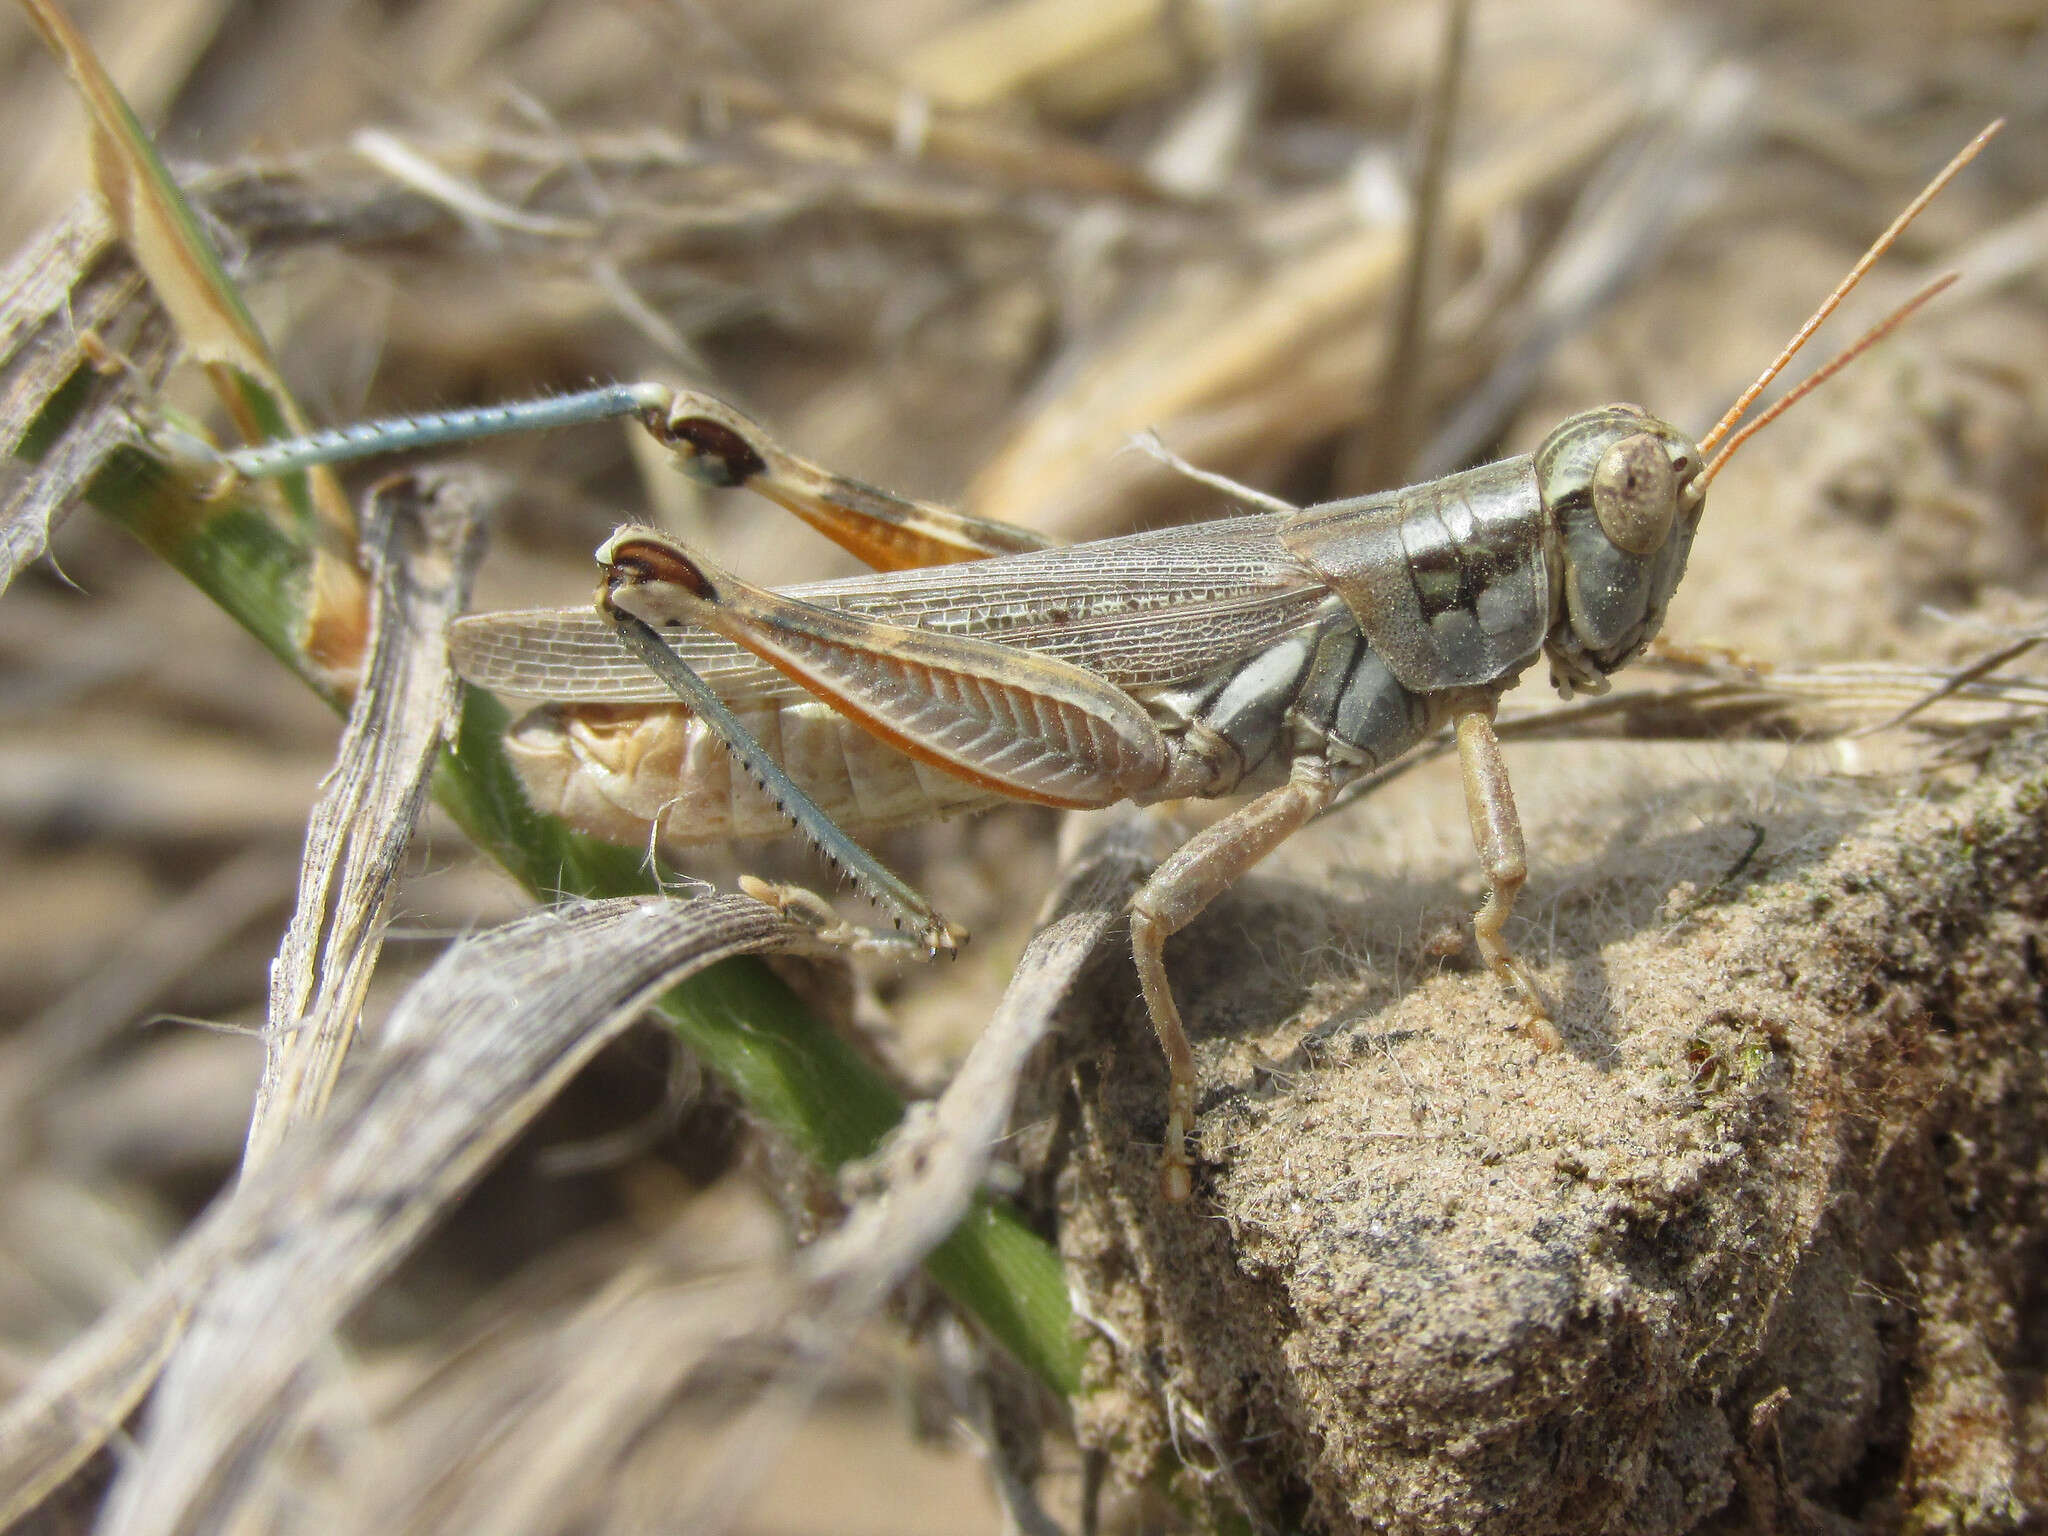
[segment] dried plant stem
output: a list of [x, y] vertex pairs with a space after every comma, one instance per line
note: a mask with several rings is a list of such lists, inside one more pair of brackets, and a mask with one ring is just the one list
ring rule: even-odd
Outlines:
[[[657, 1010], [678, 1036], [730, 1082], [759, 1118], [828, 1169], [872, 1153], [901, 1117], [904, 1106], [889, 1085], [760, 963], [742, 958], [721, 965], [664, 996]], [[209, 503], [162, 465], [129, 450], [112, 459], [88, 492], [91, 503], [178, 569], [333, 703], [341, 702], [319, 670], [305, 661], [297, 639], [316, 554], [241, 488]], [[475, 841], [535, 895], [619, 896], [656, 889], [639, 852], [589, 839], [532, 810], [501, 747], [508, 714], [494, 697], [470, 689], [465, 695], [453, 750], [445, 753], [435, 779], [436, 798]], [[949, 1295], [1057, 1392], [1071, 1392], [1078, 1385], [1078, 1356], [1059, 1259], [1006, 1205], [984, 1199], [928, 1260], [926, 1268]]]
[[[330, 475], [320, 469], [267, 484], [202, 488], [137, 447], [121, 447], [101, 456], [84, 496], [195, 583], [334, 707], [346, 707], [362, 657], [369, 603], [357, 552], [349, 547], [354, 515]], [[249, 438], [289, 435], [304, 427], [242, 297], [140, 124], [55, 0], [24, 0], [33, 19], [78, 84], [106, 152], [99, 167], [100, 198], [186, 347], [211, 370], [231, 415]], [[828, 1167], [871, 1153], [902, 1116], [903, 1105], [886, 1082], [757, 964], [744, 956], [671, 990], [658, 1009], [682, 1038], [732, 1081], [757, 1115]], [[465, 688], [456, 725], [435, 776], [435, 795], [476, 841], [536, 896], [621, 896], [656, 891], [655, 876], [636, 851], [603, 844], [533, 811], [503, 750], [506, 711], [493, 697]], [[1078, 1383], [1077, 1353], [1058, 1256], [1011, 1212], [984, 1200], [927, 1262], [939, 1284], [1055, 1390], [1071, 1393]], [[93, 361], [63, 313], [70, 368], [47, 367], [40, 401], [20, 407], [31, 426], [14, 440], [28, 457], [62, 463], [67, 432], [92, 426], [71, 381], [91, 376]], [[66, 293], [86, 275], [76, 267], [64, 275]]]

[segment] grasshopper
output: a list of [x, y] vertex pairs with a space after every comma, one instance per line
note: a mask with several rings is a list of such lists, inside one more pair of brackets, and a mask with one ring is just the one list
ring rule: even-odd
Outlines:
[[1070, 808], [1250, 795], [1167, 859], [1131, 900], [1131, 945], [1144, 1000], [1170, 1070], [1161, 1187], [1176, 1202], [1191, 1194], [1196, 1067], [1164, 964], [1164, 942], [1357, 778], [1392, 762], [1447, 726], [1454, 736], [1486, 895], [1473, 921], [1480, 954], [1542, 1021], [1550, 1006], [1504, 932], [1527, 871], [1522, 831], [1493, 723], [1498, 700], [1540, 655], [1561, 693], [1598, 692], [1654, 638], [1684, 571], [1712, 479], [1746, 438], [1886, 333], [1947, 282], [1933, 284], [1739, 432], [1747, 408], [1908, 223], [1999, 127], [1993, 123], [1895, 220], [1764, 373], [1699, 442], [1637, 405], [1613, 404], [1571, 416], [1529, 453], [1398, 490], [1298, 509], [1246, 492], [1268, 508], [1206, 524], [1050, 549], [1029, 532], [892, 495], [807, 464], [730, 406], [707, 395], [637, 384], [529, 406], [380, 423], [226, 456], [247, 474], [562, 419], [635, 414], [699, 481], [758, 489], [860, 556], [877, 574], [771, 591], [750, 585], [653, 527], [625, 526], [601, 547], [597, 606], [469, 616], [450, 630], [456, 668], [477, 686], [552, 701], [521, 719], [507, 743], [536, 805], [595, 835], [675, 846], [778, 834], [790, 818], [934, 953], [956, 943], [946, 923], [849, 835], [1017, 800]]

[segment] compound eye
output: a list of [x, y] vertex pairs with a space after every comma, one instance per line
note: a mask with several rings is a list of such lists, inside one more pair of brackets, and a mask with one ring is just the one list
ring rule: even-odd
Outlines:
[[1655, 435], [1644, 433], [1624, 437], [1605, 450], [1591, 480], [1590, 490], [1596, 517], [1607, 538], [1622, 550], [1642, 557], [1652, 554], [1662, 546], [1670, 534], [1677, 507], [1677, 477], [1663, 442]]

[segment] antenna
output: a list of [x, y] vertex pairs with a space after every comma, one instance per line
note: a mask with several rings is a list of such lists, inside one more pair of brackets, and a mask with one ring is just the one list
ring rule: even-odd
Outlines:
[[1709, 460], [1690, 488], [1695, 497], [1703, 495], [1706, 486], [1741, 445], [1842, 370], [1864, 352], [1882, 340], [1929, 301], [1957, 281], [1960, 274], [1952, 270], [1927, 285], [1835, 357], [1772, 404], [1759, 417], [1741, 427]]
[[[2005, 125], [2002, 117], [1990, 123], [1963, 148], [1883, 232], [1753, 384], [1749, 386], [1697, 445], [1703, 454], [1710, 454], [1755, 401], [1915, 218]], [[1742, 441], [1784, 409], [1784, 405], [1845, 364], [1946, 285], [1944, 281], [1919, 295], [1763, 417], [1735, 441]], [[1703, 488], [1712, 471], [1727, 458], [1726, 450], [1714, 457], [1694, 488]]]

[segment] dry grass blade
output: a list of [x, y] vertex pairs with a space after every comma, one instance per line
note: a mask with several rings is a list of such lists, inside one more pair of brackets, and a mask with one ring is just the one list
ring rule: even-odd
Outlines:
[[[1002, 182], [1075, 194], [1154, 198], [1159, 191], [1123, 159], [1074, 138], [983, 114], [929, 110], [929, 104], [890, 82], [863, 78], [819, 82], [799, 109], [779, 85], [748, 74], [723, 74], [710, 83], [710, 88], [731, 111], [761, 118], [763, 125], [778, 130], [799, 129], [795, 135], [776, 134], [800, 143], [820, 126], [855, 133], [896, 157], [908, 152], [943, 167], [987, 173]], [[711, 221], [725, 222], [729, 210], [707, 209]], [[886, 211], [885, 201], [877, 199], [875, 211]]]
[[635, 1276], [570, 1323], [578, 1343], [562, 1337], [557, 1368], [494, 1409], [489, 1447], [451, 1450], [451, 1463], [430, 1481], [370, 1511], [363, 1529], [445, 1527], [510, 1536], [536, 1536], [571, 1524], [644, 1439], [672, 1417], [678, 1401], [731, 1400], [716, 1417], [724, 1426], [663, 1517], [672, 1528], [709, 1532], [726, 1528], [776, 1464], [791, 1432], [866, 1324], [931, 1251], [961, 1223], [1003, 1139], [1020, 1075], [1091, 956], [1117, 931], [1127, 897], [1150, 864], [1142, 820], [1120, 816], [1078, 854], [991, 1021], [937, 1103], [914, 1109], [902, 1127], [854, 1179], [872, 1187], [835, 1230], [803, 1253], [794, 1269], [663, 1285]]
[[873, 1163], [882, 1195], [858, 1204], [842, 1226], [806, 1253], [805, 1268], [811, 1286], [837, 1304], [872, 1310], [959, 1223], [986, 1174], [1009, 1119], [1020, 1075], [1085, 964], [1124, 921], [1129, 898], [1156, 862], [1147, 851], [1148, 823], [1127, 809], [1077, 853], [1015, 969], [1000, 1004], [939, 1100], [927, 1112], [913, 1111]]
[[95, 380], [90, 397], [61, 440], [40, 462], [36, 473], [10, 485], [0, 512], [0, 589], [47, 551], [52, 523], [76, 503], [82, 489], [116, 449], [133, 437], [133, 428], [119, 391], [110, 379]]
[[1403, 473], [1413, 458], [1413, 440], [1423, 413], [1425, 352], [1434, 296], [1431, 291], [1438, 254], [1438, 229], [1449, 172], [1451, 139], [1469, 54], [1472, 0], [1446, 0], [1437, 75], [1424, 111], [1421, 154], [1412, 181], [1409, 245], [1394, 322], [1389, 328], [1375, 420], [1362, 453], [1359, 477], [1367, 487], [1404, 484]]
[[1679, 221], [1682, 203], [1710, 169], [1737, 160], [1754, 135], [1758, 77], [1742, 65], [1724, 64], [1704, 72], [1669, 121], [1614, 157], [1620, 166], [1594, 179], [1576, 205], [1573, 216], [1515, 310], [1508, 337], [1489, 373], [1449, 410], [1409, 468], [1417, 482], [1449, 473], [1482, 451], [1526, 398], [1558, 346], [1584, 329], [1665, 247]]
[[[643, 1498], [665, 1514], [677, 1505], [678, 1467], [646, 1467], [676, 1437], [679, 1400], [699, 1405], [756, 1389], [771, 1352], [760, 1344], [765, 1315], [777, 1318], [790, 1297], [786, 1274], [759, 1262], [733, 1263], [700, 1233], [676, 1234], [659, 1257], [628, 1269], [529, 1346], [534, 1356], [499, 1372], [480, 1394], [470, 1371], [471, 1393], [446, 1423], [428, 1404], [423, 1425], [404, 1424], [400, 1466], [381, 1462], [379, 1487], [340, 1509], [337, 1534], [460, 1531], [476, 1536], [526, 1536], [577, 1529], [617, 1507], [621, 1486], [655, 1489]], [[507, 1317], [510, 1328], [532, 1321]]]
[[261, 1463], [252, 1453], [280, 1429], [296, 1375], [331, 1329], [593, 1053], [675, 982], [731, 955], [777, 950], [802, 938], [801, 932], [756, 901], [732, 898], [680, 903], [648, 898], [578, 903], [541, 911], [453, 947], [394, 1011], [385, 1045], [329, 1112], [195, 1225], [145, 1287], [68, 1347], [0, 1417], [0, 1524], [21, 1515], [103, 1444], [151, 1383], [190, 1314], [197, 1329], [154, 1399], [143, 1453], [118, 1484], [105, 1529], [129, 1532], [216, 1529], [248, 1487], [240, 1479]]
[[20, 367], [24, 344], [54, 316], [75, 311], [78, 275], [95, 268], [114, 248], [115, 230], [99, 198], [85, 193], [35, 239], [24, 246], [0, 275], [0, 353], [9, 359], [10, 381], [4, 395], [7, 411], [0, 418], [12, 443], [33, 417], [19, 409], [19, 386], [12, 382], [12, 371]]
[[[159, 318], [136, 306], [142, 279], [131, 263], [114, 251], [112, 227], [96, 199], [83, 199], [13, 261], [0, 279], [0, 454], [39, 459], [35, 474], [10, 472], [0, 509], [0, 591], [46, 550], [51, 522], [71, 505], [114, 447], [130, 434], [114, 369], [96, 374], [88, 336], [105, 348], [102, 326], [119, 336], [124, 365], [153, 379], [169, 357], [170, 339]], [[83, 385], [70, 404], [69, 430], [54, 442], [37, 438], [38, 423], [58, 392]]]
[[229, 860], [122, 940], [118, 951], [65, 994], [0, 1042], [0, 1124], [25, 1128], [35, 1102], [92, 1053], [115, 1039], [173, 982], [207, 962], [228, 939], [280, 903], [292, 879], [292, 864], [267, 849], [257, 848]]
[[[1133, 434], [1155, 428], [1169, 447], [1204, 467], [1236, 475], [1252, 460], [1318, 441], [1359, 416], [1384, 353], [1371, 317], [1398, 286], [1406, 244], [1404, 229], [1351, 231], [1295, 258], [1284, 282], [1210, 272], [1173, 290], [1118, 336], [1093, 351], [1056, 396], [1047, 400], [973, 483], [969, 502], [979, 516], [1025, 524], [1067, 541], [1093, 538], [1143, 518], [1148, 500], [1176, 483], [1154, 459], [1122, 451]], [[1508, 148], [1454, 182], [1446, 200], [1443, 227], [1446, 248], [1471, 248], [1486, 222], [1572, 179], [1639, 124], [1647, 105], [1640, 87], [1612, 88], [1540, 136]]]
[[[149, 136], [57, 0], [20, 0], [29, 18], [67, 67], [91, 115], [94, 178], [109, 215], [183, 343], [206, 367], [220, 402], [246, 442], [303, 432], [307, 425], [239, 291], [222, 266], [187, 199], [156, 152]], [[355, 537], [354, 513], [333, 474], [317, 469], [279, 481], [279, 491], [305, 527], [313, 545], [313, 569], [299, 647], [310, 663], [343, 687], [360, 663], [362, 591], [348, 560]], [[75, 450], [82, 464], [65, 466], [81, 481], [115, 446], [104, 427]]]
[[364, 677], [337, 750], [337, 763], [309, 820], [297, 906], [272, 969], [264, 1072], [248, 1135], [244, 1171], [261, 1165], [291, 1125], [318, 1116], [327, 1102], [359, 1018], [364, 994], [382, 948], [382, 931], [389, 898], [427, 795], [440, 748], [456, 719], [461, 686], [448, 665], [444, 636], [446, 624], [464, 609], [482, 542], [482, 505], [490, 490], [474, 476], [429, 474], [387, 480], [373, 495], [365, 527], [364, 562], [371, 584], [369, 653]]
[[[351, 558], [334, 537], [334, 523], [309, 516], [302, 497], [285, 488], [300, 516], [280, 520], [269, 486], [197, 487], [141, 450], [118, 455], [90, 487], [96, 502], [227, 608], [333, 703], [353, 692], [367, 606]], [[828, 1165], [870, 1152], [902, 1107], [883, 1075], [804, 1013], [792, 995], [763, 973], [743, 967], [722, 972], [664, 1002], [672, 1026], [705, 1060], [735, 1083], [760, 1115]], [[459, 752], [443, 760], [437, 782], [443, 800], [461, 824], [533, 889], [569, 888], [606, 896], [645, 888], [655, 879], [633, 851], [595, 843], [532, 811], [511, 772], [504, 750], [505, 714], [496, 700], [469, 693], [463, 702]], [[1064, 1386], [1071, 1381], [1073, 1359], [1056, 1259], [1013, 1215], [984, 1205], [975, 1223], [931, 1255], [934, 1276], [1022, 1357]], [[151, 191], [166, 200], [191, 246], [180, 253], [197, 272], [211, 260], [175, 185], [150, 162]], [[787, 206], [836, 195], [845, 167], [837, 156], [809, 158], [811, 177]], [[294, 217], [316, 217], [297, 204], [275, 219], [284, 246], [305, 233]], [[917, 207], [950, 220], [959, 212], [946, 187], [939, 187]], [[902, 180], [876, 156], [877, 181]], [[564, 147], [551, 135], [545, 151], [559, 163]], [[760, 168], [750, 163], [736, 173], [752, 184]], [[760, 231], [743, 231], [738, 243], [751, 249]], [[52, 402], [56, 385], [45, 379], [41, 400]], [[111, 1384], [104, 1395], [111, 1402], [129, 1388]], [[639, 166], [640, 149], [625, 152]]]
[[[987, 106], [1021, 96], [1055, 113], [1090, 116], [1166, 89], [1185, 71], [1191, 54], [1207, 62], [1225, 54], [1233, 18], [1211, 11], [1182, 12], [1164, 0], [1014, 0], [975, 11], [925, 42], [904, 60], [900, 69], [909, 85], [952, 106]], [[1242, 6], [1266, 46], [1325, 25], [1345, 10], [1336, 0], [1268, 2]]]
[[[55, 0], [21, 0], [24, 10], [68, 69], [92, 115], [94, 176], [108, 211], [187, 344], [203, 362], [247, 376], [282, 407], [284, 422], [302, 429], [266, 345], [232, 284], [228, 282], [140, 125], [88, 45]], [[240, 419], [252, 436], [269, 427], [237, 389], [222, 391], [230, 411], [250, 411]], [[339, 497], [330, 481], [330, 502]]]
[[27, 1518], [72, 1475], [120, 1434], [125, 1421], [154, 1384], [188, 1317], [188, 1295], [204, 1276], [208, 1254], [187, 1243], [171, 1256], [147, 1283], [78, 1338], [0, 1411], [0, 1528]]
[[588, 223], [531, 214], [497, 200], [471, 182], [454, 175], [394, 135], [381, 130], [367, 129], [358, 132], [350, 142], [353, 150], [400, 185], [445, 208], [490, 239], [500, 230], [538, 236], [588, 239], [596, 233]]
[[1993, 675], [2034, 648], [2048, 635], [2027, 635], [1959, 668], [1944, 668], [1902, 663], [1844, 663], [1807, 668], [1783, 667], [1752, 674], [1736, 664], [1708, 661], [1687, 667], [1702, 679], [1668, 688], [1635, 689], [1559, 708], [1514, 715], [1502, 721], [1503, 735], [1584, 739], [1683, 740], [1756, 738], [1818, 742], [1901, 728], [1936, 738], [1972, 737], [1987, 742], [2015, 734], [2048, 713], [2048, 678]]
[[[1899, 730], [1942, 742], [1942, 759], [1981, 755], [2048, 716], [2048, 679], [1994, 674], [2048, 640], [2045, 632], [2025, 634], [1979, 659], [1952, 669], [1902, 663], [1854, 663], [1756, 670], [1709, 653], [1684, 658], [1668, 651], [1657, 659], [1663, 670], [1689, 673], [1693, 680], [1662, 687], [1636, 686], [1568, 704], [1504, 710], [1496, 724], [1503, 740], [1678, 742], [1756, 740], [1816, 744]], [[1333, 814], [1455, 748], [1449, 736], [1440, 736], [1407, 757], [1346, 787], [1324, 815]]]
[[[51, 517], [78, 499], [123, 509], [130, 530], [224, 603], [279, 657], [338, 705], [343, 677], [324, 662], [357, 655], [365, 603], [352, 567], [321, 538], [317, 551], [277, 526], [274, 501], [245, 494], [210, 496], [148, 457], [130, 409], [162, 383], [177, 352], [177, 339], [135, 264], [114, 242], [112, 227], [95, 199], [86, 199], [33, 244], [7, 275], [20, 286], [0, 298], [0, 443], [35, 468], [9, 485], [0, 520], [11, 576], [42, 551]], [[258, 601], [234, 602], [236, 587], [272, 584]]]
[[1008, 1127], [1020, 1076], [1091, 957], [1121, 928], [1130, 896], [1153, 866], [1146, 823], [1137, 813], [1120, 813], [1076, 854], [989, 1023], [935, 1105], [915, 1107], [869, 1167], [880, 1192], [858, 1202], [841, 1226], [804, 1253], [791, 1308], [777, 1323], [795, 1348], [793, 1362], [728, 1433], [685, 1523], [693, 1531], [717, 1532], [729, 1529], [815, 1395], [830, 1381], [844, 1349], [893, 1292], [965, 1218]]

